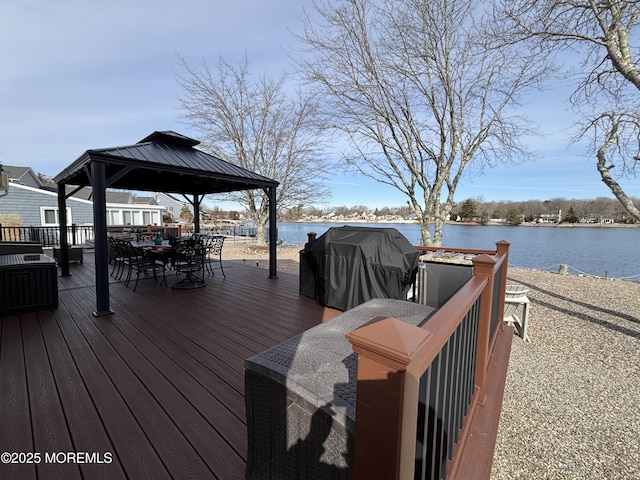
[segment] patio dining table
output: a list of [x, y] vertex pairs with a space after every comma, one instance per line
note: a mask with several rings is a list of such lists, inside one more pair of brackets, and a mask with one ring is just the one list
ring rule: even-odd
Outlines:
[[141, 251], [146, 253], [147, 255], [151, 255], [155, 258], [162, 261], [166, 265], [172, 260], [174, 252], [174, 247], [170, 244], [168, 240], [164, 240], [161, 245], [151, 241], [130, 241], [131, 245]]
[[138, 241], [132, 240], [130, 244], [138, 249], [144, 251], [165, 252], [169, 252], [173, 249], [173, 245], [169, 244], [169, 240], [163, 240], [161, 244], [158, 244], [154, 242]]
[[158, 250], [171, 249], [172, 247], [169, 240], [163, 240], [161, 244], [158, 244], [153, 241], [131, 241], [131, 243], [134, 247], [142, 249], [151, 249]]
[[[180, 273], [185, 274], [185, 278], [175, 283], [172, 288], [180, 290], [188, 290], [202, 287], [207, 284], [202, 277], [204, 274], [204, 261], [202, 256], [204, 252], [203, 242], [189, 238], [190, 239], [179, 239], [176, 241], [163, 240], [162, 244], [151, 241], [138, 240], [130, 242], [132, 246], [143, 252], [145, 256], [160, 261], [178, 274]], [[195, 245], [199, 245], [199, 250]], [[197, 274], [201, 271], [201, 275]]]

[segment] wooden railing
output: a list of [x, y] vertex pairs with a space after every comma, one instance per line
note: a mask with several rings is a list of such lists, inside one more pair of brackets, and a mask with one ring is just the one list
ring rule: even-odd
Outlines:
[[[25, 242], [37, 242], [46, 247], [60, 246], [60, 229], [56, 226], [6, 226], [0, 225], [0, 241]], [[118, 236], [135, 236], [139, 234], [160, 235], [166, 238], [173, 236], [179, 237], [189, 232], [183, 229], [181, 224], [158, 226], [154, 225], [138, 226], [108, 226], [109, 235]], [[72, 225], [67, 228], [68, 245], [79, 245], [94, 240], [93, 225], [84, 226]], [[255, 236], [255, 228], [245, 227], [229, 227], [231, 228], [203, 229], [203, 232], [237, 236]]]
[[[60, 228], [56, 226], [4, 226], [0, 225], [0, 241], [25, 242], [36, 242], [41, 244], [45, 247], [60, 246]], [[135, 236], [142, 233], [155, 236], [159, 234], [168, 239], [170, 235], [180, 237], [182, 234], [181, 224], [174, 226], [159, 226], [145, 225], [147, 226], [108, 227], [108, 232], [116, 234], [116, 236], [123, 235]], [[69, 245], [81, 245], [94, 240], [94, 230], [92, 225], [87, 225], [79, 226], [75, 224], [67, 227], [67, 241]]]
[[[56, 226], [46, 227], [48, 226], [31, 226], [27, 227], [21, 226], [4, 226], [0, 225], [0, 241], [25, 242], [34, 242], [39, 243], [46, 247], [56, 246], [60, 246], [60, 228]], [[93, 231], [93, 226], [79, 226], [75, 224], [67, 227], [67, 242], [71, 245], [85, 244], [88, 240], [93, 240], [94, 236]]]
[[[480, 253], [473, 261], [473, 277], [420, 328], [392, 318], [383, 319], [352, 331], [347, 336], [359, 358], [358, 369], [354, 469], [354, 480], [375, 478], [396, 479], [431, 479], [454, 478], [465, 461], [465, 448], [475, 421], [490, 411], [496, 432], [502, 396], [501, 390], [498, 398], [492, 396], [490, 401], [498, 405], [485, 405], [485, 392], [489, 386], [504, 384], [506, 368], [489, 368], [497, 337], [512, 334], [502, 326], [509, 243], [497, 242], [495, 251], [477, 251], [467, 250], [461, 253]], [[488, 465], [475, 465], [474, 479], [488, 478], [495, 441], [495, 431], [481, 441], [489, 453]]]

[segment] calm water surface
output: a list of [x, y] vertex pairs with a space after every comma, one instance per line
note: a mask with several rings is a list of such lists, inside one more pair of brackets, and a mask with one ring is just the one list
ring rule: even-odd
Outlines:
[[[449, 247], [488, 249], [495, 248], [495, 241], [505, 240], [511, 243], [509, 264], [515, 267], [532, 268], [557, 272], [560, 264], [568, 264], [570, 273], [576, 274], [581, 273], [589, 275], [640, 281], [640, 228], [590, 227], [556, 227], [552, 226], [530, 227], [450, 225], [446, 224], [443, 233], [443, 245]], [[278, 223], [278, 236], [285, 244], [302, 245], [307, 241], [307, 232], [315, 232], [319, 236], [331, 228], [345, 225], [345, 223], [330, 223], [300, 222], [298, 223]], [[397, 228], [412, 244], [421, 244], [420, 230], [418, 224], [366, 224], [358, 223], [353, 225], [360, 226]]]

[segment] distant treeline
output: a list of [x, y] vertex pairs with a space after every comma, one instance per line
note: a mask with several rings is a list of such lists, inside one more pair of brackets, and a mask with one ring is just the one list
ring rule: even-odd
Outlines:
[[[467, 199], [457, 203], [450, 215], [454, 221], [458, 217], [464, 220], [477, 220], [506, 219], [516, 211], [524, 221], [530, 222], [542, 217], [560, 216], [562, 221], [573, 222], [578, 222], [584, 219], [610, 219], [617, 223], [631, 222], [629, 216], [620, 203], [615, 199], [603, 197], [592, 199], [569, 199], [557, 197], [549, 200], [505, 201], [486, 201], [481, 198]], [[320, 217], [335, 216], [352, 217], [358, 215], [374, 215], [378, 217], [392, 217], [409, 218], [413, 212], [408, 206], [394, 207], [372, 208], [365, 205], [354, 205], [355, 206], [324, 207], [299, 207], [280, 212], [280, 217], [284, 219], [297, 220], [307, 217]], [[636, 204], [640, 206], [640, 199], [634, 199]]]
[[[451, 219], [482, 221], [489, 221], [493, 219], [512, 219], [518, 216], [522, 221], [531, 222], [541, 218], [561, 217], [561, 221], [575, 223], [589, 219], [600, 221], [605, 220], [617, 223], [631, 223], [631, 219], [620, 203], [615, 199], [603, 197], [592, 199], [568, 199], [560, 197], [548, 200], [506, 201], [486, 201], [481, 198], [471, 198], [458, 202], [451, 213]], [[329, 218], [336, 217], [343, 218], [364, 217], [400, 218], [404, 219], [411, 218], [413, 212], [408, 206], [373, 208], [366, 205], [355, 205], [351, 206], [333, 206], [329, 207], [301, 206], [279, 210], [278, 215], [279, 219], [293, 221], [308, 218]], [[215, 207], [207, 211], [214, 220], [227, 219], [236, 219], [243, 217], [236, 211], [225, 211]], [[635, 204], [640, 206], [640, 199], [634, 199]]]

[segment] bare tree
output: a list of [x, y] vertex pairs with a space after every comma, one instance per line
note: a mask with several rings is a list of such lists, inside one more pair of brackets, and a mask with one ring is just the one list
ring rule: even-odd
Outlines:
[[626, 193], [619, 181], [635, 177], [640, 159], [640, 105], [638, 93], [640, 89], [640, 50], [639, 39], [640, 3], [636, 0], [502, 0], [504, 10], [510, 18], [510, 23], [504, 24], [510, 40], [527, 41], [537, 46], [544, 45], [555, 53], [563, 52], [575, 58], [578, 53], [581, 62], [578, 68], [568, 73], [580, 75], [581, 84], [570, 98], [579, 115], [579, 132], [575, 140], [589, 138], [596, 161], [596, 167], [603, 181], [632, 217], [640, 221], [640, 209]]
[[51, 177], [44, 174], [38, 171], [36, 175], [40, 181], [44, 186], [55, 187], [57, 187], [56, 186], [55, 182], [51, 179]]
[[470, 0], [320, 0], [315, 5], [317, 16], [305, 18], [305, 29], [300, 38], [304, 47], [300, 65], [306, 79], [317, 86], [324, 99], [325, 112], [332, 121], [332, 126], [348, 138], [355, 153], [345, 155], [345, 160], [360, 173], [399, 190], [408, 197], [408, 203], [420, 222], [423, 244], [441, 245], [442, 227], [453, 206], [456, 189], [463, 176], [477, 174], [499, 162], [517, 162], [531, 157], [520, 141], [521, 135], [533, 133], [525, 119], [516, 115], [514, 110], [521, 95], [538, 84], [545, 67], [535, 52], [513, 45], [495, 49], [485, 34], [487, 23], [497, 21], [489, 16], [483, 3]]
[[[322, 183], [328, 167], [323, 154], [323, 127], [318, 121], [317, 106], [313, 99], [298, 92], [290, 94], [285, 85], [285, 77], [275, 80], [262, 76], [253, 81], [248, 68], [247, 58], [234, 67], [220, 59], [216, 71], [211, 71], [206, 63], [202, 63], [200, 70], [190, 66], [181, 58], [180, 63], [186, 73], [178, 77], [184, 92], [180, 98], [184, 119], [204, 136], [203, 147], [210, 152], [230, 162], [279, 182], [276, 200], [279, 210], [312, 202], [322, 203], [330, 194]], [[241, 204], [256, 223], [258, 231], [257, 236], [259, 242], [265, 241], [265, 225], [268, 219], [269, 209], [266, 192], [255, 190], [231, 193], [229, 198]]]
[[185, 203], [182, 208], [180, 214], [180, 219], [184, 221], [187, 224], [192, 224], [194, 219], [194, 217], [193, 213]]

